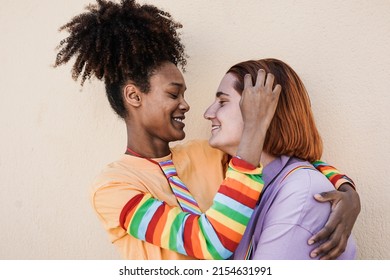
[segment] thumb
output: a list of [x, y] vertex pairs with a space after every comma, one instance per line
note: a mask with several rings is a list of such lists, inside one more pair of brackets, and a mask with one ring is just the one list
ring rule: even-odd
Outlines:
[[317, 194], [314, 195], [314, 198], [319, 202], [324, 202], [331, 201], [335, 199], [334, 195], [335, 191], [330, 191], [328, 192], [324, 192]]

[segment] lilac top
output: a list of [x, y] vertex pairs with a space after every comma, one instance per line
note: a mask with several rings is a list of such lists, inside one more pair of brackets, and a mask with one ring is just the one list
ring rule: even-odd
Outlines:
[[[323, 227], [328, 219], [331, 209], [331, 203], [319, 203], [314, 199], [313, 194], [334, 190], [333, 186], [324, 175], [314, 169], [298, 169], [285, 177], [288, 172], [296, 167], [312, 165], [308, 162], [285, 156], [280, 156], [263, 169], [264, 189], [261, 199], [252, 216], [242, 240], [232, 258], [237, 259], [245, 259], [251, 241], [253, 246], [249, 259], [287, 260], [300, 259], [312, 259], [309, 254], [319, 244], [308, 245], [309, 238]], [[345, 252], [337, 259], [355, 259], [356, 247], [354, 240], [350, 236]]]

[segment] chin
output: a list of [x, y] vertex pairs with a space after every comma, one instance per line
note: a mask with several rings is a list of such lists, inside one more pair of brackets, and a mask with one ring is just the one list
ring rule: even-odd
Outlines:
[[210, 138], [208, 142], [211, 147], [217, 149], [218, 149], [226, 153], [226, 152], [223, 147], [222, 145], [221, 145], [212, 138]]
[[217, 141], [211, 137], [208, 142], [211, 147], [219, 150], [229, 155], [234, 156], [236, 155], [236, 152], [238, 145], [229, 145], [229, 143], [221, 143]]
[[172, 141], [179, 141], [184, 139], [186, 135], [185, 134], [183, 131], [181, 134], [177, 135], [177, 137], [174, 137], [176, 138]]

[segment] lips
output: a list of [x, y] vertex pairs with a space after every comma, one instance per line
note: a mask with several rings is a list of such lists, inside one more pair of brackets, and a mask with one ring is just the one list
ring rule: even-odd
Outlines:
[[181, 118], [177, 117], [172, 119], [175, 121], [182, 122], [183, 122], [184, 118]]
[[180, 126], [180, 127], [184, 127], [185, 125], [183, 121], [184, 121], [185, 117], [186, 116], [176, 116], [172, 118], [174, 124], [176, 124]]

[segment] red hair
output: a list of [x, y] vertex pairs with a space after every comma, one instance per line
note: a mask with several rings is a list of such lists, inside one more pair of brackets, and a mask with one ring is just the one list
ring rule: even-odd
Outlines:
[[227, 72], [236, 76], [237, 81], [234, 87], [241, 95], [244, 88], [244, 75], [251, 74], [253, 83], [256, 79], [258, 70], [263, 69], [268, 73], [272, 73], [275, 77], [275, 84], [280, 84], [282, 88], [275, 114], [266, 135], [264, 146], [264, 151], [272, 155], [277, 156], [283, 155], [294, 156], [311, 162], [321, 158], [323, 147], [322, 141], [316, 126], [311, 108], [309, 96], [303, 83], [295, 71], [288, 64], [276, 59], [262, 59], [260, 60], [252, 60], [239, 63], [231, 67]]

